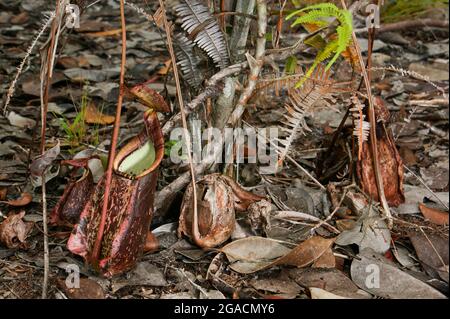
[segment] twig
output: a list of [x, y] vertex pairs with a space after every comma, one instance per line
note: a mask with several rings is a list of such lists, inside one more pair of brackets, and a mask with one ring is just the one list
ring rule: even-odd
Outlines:
[[328, 223], [329, 220], [327, 220], [323, 221], [316, 217], [311, 215], [299, 212], [291, 211], [277, 211], [278, 215], [275, 216], [276, 219], [287, 221], [292, 223], [296, 223], [291, 220], [294, 217], [298, 217], [303, 219], [304, 220], [313, 222], [318, 224], [312, 230], [316, 231], [315, 230], [323, 226], [328, 228], [332, 231], [337, 234], [340, 234], [341, 232], [333, 226]]
[[[326, 187], [323, 185], [303, 167], [293, 158], [288, 154], [286, 156], [287, 159], [304, 173], [320, 188], [323, 190], [326, 190]], [[270, 141], [267, 137], [263, 135], [258, 132], [258, 136], [267, 139], [265, 140], [271, 144], [275, 149], [278, 154], [281, 154], [280, 147], [272, 141]], [[255, 127], [244, 121], [245, 124], [253, 128]]]
[[[352, 36], [355, 47], [355, 51], [357, 52], [361, 68], [363, 75], [368, 97], [369, 104], [369, 108], [368, 112], [371, 126], [370, 143], [372, 151], [373, 162], [374, 172], [376, 179], [378, 194], [379, 199], [382, 205], [385, 216], [387, 219], [388, 226], [391, 230], [393, 226], [393, 221], [392, 216], [389, 205], [387, 202], [384, 190], [383, 180], [381, 175], [379, 163], [379, 158], [377, 142], [376, 131], [376, 125], [375, 108], [374, 101], [372, 93], [370, 80], [368, 74], [360, 49], [358, 40], [354, 31], [353, 30]], [[344, 0], [341, 0], [342, 5], [345, 10], [348, 10]]]
[[422, 233], [425, 237], [428, 242], [431, 246], [433, 250], [434, 251], [446, 272], [449, 273], [448, 267], [444, 261], [442, 257], [437, 250], [435, 246], [431, 241], [425, 232], [421, 227], [420, 229]]
[[[60, 10], [60, 0], [56, 1], [55, 16], [52, 21], [52, 26], [50, 34], [50, 44], [47, 53], [46, 69], [42, 65], [41, 78], [41, 136], [40, 153], [44, 156], [46, 144], [46, 121], [48, 109], [49, 97], [49, 93], [51, 85], [53, 73], [53, 67], [55, 56], [56, 46], [58, 34], [57, 33], [60, 28], [60, 22], [58, 18]], [[42, 299], [46, 299], [48, 290], [49, 264], [49, 254], [48, 231], [47, 204], [46, 195], [46, 187], [45, 170], [42, 174], [42, 205], [43, 221], [44, 243], [44, 275], [42, 291]], [[44, 83], [44, 75], [46, 71], [46, 79]], [[42, 85], [45, 85], [44, 89], [42, 91]]]
[[403, 165], [405, 169], [409, 172], [425, 187], [435, 199], [437, 199], [448, 211], [449, 209], [449, 207], [437, 196], [425, 182], [423, 179], [416, 174], [410, 169], [405, 165]]
[[266, 50], [267, 15], [267, 0], [257, 0], [258, 27], [258, 31], [255, 56], [254, 58], [247, 53], [247, 58], [251, 67], [248, 83], [240, 98], [235, 110], [230, 117], [230, 122], [234, 127], [241, 118], [245, 110], [245, 107], [255, 88], [256, 88], [257, 80], [264, 64], [264, 58]]
[[95, 262], [99, 260], [101, 247], [101, 243], [103, 238], [107, 215], [108, 205], [110, 194], [114, 161], [116, 154], [116, 150], [120, 128], [121, 113], [122, 109], [124, 95], [124, 91], [126, 59], [127, 41], [126, 24], [124, 4], [124, 0], [120, 0], [121, 29], [122, 37], [121, 63], [120, 76], [120, 91], [116, 110], [114, 127], [108, 161], [108, 165], [105, 176], [104, 198], [103, 202], [101, 220], [98, 231], [91, 258]]
[[377, 31], [378, 33], [387, 32], [409, 29], [416, 29], [420, 27], [433, 27], [447, 29], [449, 26], [449, 20], [427, 19], [416, 19], [414, 20], [410, 20], [387, 24], [382, 25]]
[[45, 31], [50, 25], [56, 15], [56, 13], [54, 10], [47, 19], [46, 19], [38, 33], [35, 37], [31, 44], [28, 48], [25, 56], [22, 60], [18, 68], [14, 78], [10, 85], [4, 106], [3, 107], [3, 113], [5, 117], [7, 114], [7, 108], [9, 105], [11, 100], [14, 95], [17, 82], [19, 78], [23, 71], [25, 65], [28, 61], [31, 54], [38, 41]]
[[193, 236], [195, 243], [201, 246], [201, 235], [199, 230], [198, 219], [198, 215], [197, 198], [195, 170], [192, 157], [190, 136], [186, 133], [188, 127], [187, 122], [187, 118], [185, 110], [184, 102], [182, 94], [177, 62], [176, 60], [176, 56], [174, 51], [171, 33], [171, 27], [167, 19], [165, 6], [163, 0], [158, 0], [161, 8], [163, 20], [167, 38], [167, 42], [169, 51], [171, 57], [174, 74], [176, 85], [178, 101], [180, 109], [187, 149], [188, 154], [188, 159], [190, 167], [191, 178], [193, 190], [193, 200], [194, 214], [192, 224], [192, 230]]
[[315, 227], [310, 230], [312, 235], [315, 231], [323, 225], [326, 224], [334, 217], [341, 207], [347, 195], [347, 191], [344, 191], [344, 193], [339, 203], [332, 213], [324, 220], [319, 222]]

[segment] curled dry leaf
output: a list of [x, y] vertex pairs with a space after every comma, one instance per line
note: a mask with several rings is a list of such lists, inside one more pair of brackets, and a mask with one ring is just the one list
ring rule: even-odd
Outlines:
[[445, 225], [449, 225], [449, 213], [447, 212], [432, 208], [430, 208], [421, 203], [419, 205], [420, 210], [425, 218], [435, 224], [438, 225], [444, 226]]
[[90, 124], [109, 125], [114, 123], [115, 119], [115, 117], [110, 115], [104, 114], [98, 110], [94, 103], [92, 102], [90, 103], [89, 103], [86, 110], [85, 117], [84, 119], [86, 123]]
[[102, 287], [95, 281], [88, 278], [80, 278], [80, 284], [79, 288], [68, 288], [65, 281], [59, 280], [58, 285], [64, 292], [69, 299], [105, 299], [105, 294]]
[[10, 206], [17, 207], [22, 207], [28, 205], [30, 202], [31, 204], [32, 198], [33, 198], [31, 194], [27, 192], [23, 192], [20, 197], [16, 199], [7, 201], [0, 201], [0, 203], [6, 204]]
[[31, 222], [25, 222], [22, 220], [25, 215], [25, 212], [21, 212], [21, 213], [10, 216], [0, 224], [0, 242], [10, 249], [19, 248], [26, 249], [27, 247], [26, 239], [29, 235], [32, 229], [34, 224]]
[[[74, 166], [71, 174], [71, 178], [69, 183], [66, 187], [63, 194], [51, 214], [50, 220], [51, 224], [64, 225], [69, 225], [71, 226], [78, 223], [80, 216], [94, 189], [93, 175], [88, 167], [89, 158], [75, 160], [65, 161], [65, 164]], [[83, 173], [81, 177], [77, 179], [76, 174], [79, 169], [83, 169]]]
[[162, 96], [157, 92], [147, 86], [145, 82], [144, 84], [137, 85], [130, 90], [129, 91], [130, 94], [141, 103], [151, 109], [158, 112], [166, 113], [170, 113], [170, 108]]
[[191, 239], [199, 246], [203, 248], [209, 248], [216, 247], [222, 244], [230, 238], [235, 228], [235, 213], [236, 209], [244, 210], [248, 209], [249, 205], [263, 198], [246, 191], [231, 179], [220, 174], [212, 174], [207, 176], [197, 183], [198, 232], [196, 235], [193, 225], [194, 215], [194, 203], [193, 188], [191, 184], [187, 189], [184, 196], [180, 215], [178, 233], [180, 237], [185, 235]]
[[35, 120], [24, 117], [12, 111], [11, 111], [8, 116], [8, 119], [11, 125], [22, 128], [32, 129], [33, 128], [36, 126], [36, 122]]
[[2, 201], [6, 199], [7, 192], [7, 188], [5, 187], [1, 187], [0, 190], [0, 200]]
[[52, 148], [48, 150], [42, 155], [35, 159], [32, 163], [30, 167], [30, 172], [32, 176], [37, 177], [41, 177], [49, 166], [54, 162], [60, 153], [60, 144], [59, 139], [57, 145]]
[[239, 273], [248, 274], [273, 267], [279, 265], [289, 265], [299, 267], [305, 267], [312, 264], [316, 261], [325, 253], [329, 250], [335, 239], [327, 239], [317, 236], [309, 239], [301, 243], [292, 250], [279, 243], [279, 242], [271, 239], [259, 237], [251, 237], [235, 241], [222, 248], [221, 252], [225, 253], [231, 263], [230, 268]]
[[288, 254], [276, 262], [277, 265], [289, 265], [299, 267], [305, 267], [310, 265], [316, 261], [328, 251], [336, 239], [327, 239], [319, 236], [315, 236], [301, 243], [296, 247]]

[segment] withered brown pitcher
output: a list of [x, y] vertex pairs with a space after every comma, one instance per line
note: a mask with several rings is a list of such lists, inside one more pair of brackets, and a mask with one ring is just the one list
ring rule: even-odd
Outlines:
[[93, 250], [98, 233], [101, 220], [105, 181], [105, 177], [99, 182], [81, 214], [79, 222], [75, 227], [68, 241], [68, 249], [73, 253], [84, 257], [87, 263], [104, 275], [108, 277], [130, 270], [136, 263], [138, 259], [143, 253], [153, 213], [154, 196], [157, 184], [158, 168], [164, 156], [164, 139], [156, 112], [150, 111], [144, 115], [145, 128], [140, 134], [129, 141], [118, 153], [114, 161], [114, 169], [112, 177], [111, 190], [108, 206], [108, 214], [101, 242], [100, 258], [93, 257]]

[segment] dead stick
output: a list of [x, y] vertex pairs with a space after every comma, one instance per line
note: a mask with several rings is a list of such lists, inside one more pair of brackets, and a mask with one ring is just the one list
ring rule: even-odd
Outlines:
[[98, 231], [91, 258], [94, 262], [99, 260], [100, 255], [101, 243], [103, 238], [108, 210], [108, 205], [110, 194], [113, 169], [114, 160], [116, 155], [116, 150], [120, 128], [121, 112], [123, 103], [124, 91], [126, 59], [126, 49], [127, 51], [126, 43], [127, 39], [126, 30], [126, 23], [124, 7], [124, 0], [120, 0], [121, 25], [122, 39], [121, 69], [120, 72], [120, 91], [116, 110], [114, 127], [108, 161], [108, 165], [106, 173], [104, 197], [101, 220]]
[[[46, 120], [48, 111], [49, 93], [52, 80], [52, 67], [56, 37], [59, 11], [60, 9], [60, 1], [57, 0], [55, 12], [55, 17], [52, 22], [52, 26], [50, 36], [51, 41], [47, 53], [47, 75], [44, 92], [43, 100], [43, 104], [41, 107], [41, 142], [40, 147], [41, 155], [45, 154], [46, 140], [46, 130], [47, 122]], [[44, 243], [44, 276], [42, 292], [42, 299], [47, 299], [49, 270], [49, 255], [48, 232], [47, 205], [46, 197], [45, 172], [42, 173], [42, 199], [43, 221]]]
[[[410, 20], [387, 24], [382, 25], [377, 31], [378, 33], [389, 32], [414, 28], [423, 27], [431, 27], [447, 29], [449, 26], [449, 20], [425, 19], [418, 19], [416, 20]], [[358, 33], [368, 32], [366, 28], [355, 31]]]
[[[363, 75], [366, 88], [369, 102], [369, 118], [371, 126], [370, 143], [372, 151], [374, 171], [375, 174], [378, 192], [378, 196], [383, 208], [385, 216], [387, 219], [388, 226], [391, 230], [393, 226], [393, 221], [392, 216], [389, 205], [387, 202], [384, 190], [384, 185], [380, 170], [378, 149], [377, 145], [376, 128], [375, 106], [371, 88], [371, 84], [370, 81], [361, 52], [361, 50], [354, 30], [352, 33], [352, 37], [355, 45], [355, 49], [358, 55], [359, 60]], [[345, 0], [341, 0], [342, 5], [345, 10], [347, 10]]]
[[[184, 132], [187, 132], [188, 125], [187, 124], [187, 120], [181, 88], [180, 80], [178, 71], [178, 67], [174, 50], [173, 45], [171, 33], [171, 27], [167, 20], [166, 11], [163, 0], [159, 0], [167, 38], [167, 42], [172, 63], [176, 85], [178, 101], [179, 103], [183, 126], [184, 128]], [[192, 231], [195, 243], [201, 246], [201, 235], [199, 230], [198, 221], [198, 214], [195, 170], [192, 157], [190, 136], [185, 133], [186, 144], [187, 144], [188, 159], [190, 166], [190, 171], [193, 190], [194, 212], [194, 216], [192, 224]]]
[[252, 61], [253, 65], [250, 65], [250, 73], [248, 83], [243, 93], [242, 93], [238, 103], [234, 111], [230, 117], [230, 123], [234, 126], [237, 124], [245, 110], [245, 106], [256, 87], [257, 82], [264, 63], [264, 58], [266, 50], [266, 36], [268, 20], [267, 19], [267, 0], [257, 0], [258, 25], [258, 29], [255, 58], [248, 55], [248, 59]]

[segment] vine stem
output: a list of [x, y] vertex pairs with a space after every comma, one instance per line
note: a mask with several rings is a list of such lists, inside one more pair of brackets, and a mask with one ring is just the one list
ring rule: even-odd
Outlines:
[[[376, 130], [376, 126], [375, 107], [374, 100], [371, 88], [370, 78], [367, 71], [358, 41], [358, 40], [354, 31], [352, 31], [352, 36], [355, 47], [359, 60], [365, 85], [366, 87], [369, 104], [369, 109], [368, 113], [371, 126], [370, 143], [372, 153], [372, 157], [379, 198], [385, 214], [389, 228], [392, 229], [393, 225], [393, 219], [392, 214], [390, 210], [389, 204], [387, 202], [384, 190], [384, 185], [380, 169], [379, 156], [377, 144]], [[341, 0], [342, 5], [345, 10], [347, 10], [345, 0]]]
[[126, 62], [127, 41], [125, 11], [124, 6], [124, 0], [120, 0], [121, 29], [122, 39], [121, 61], [120, 78], [120, 91], [116, 110], [114, 127], [108, 161], [108, 165], [106, 173], [105, 181], [104, 198], [103, 202], [101, 220], [98, 231], [91, 258], [91, 261], [98, 262], [100, 255], [101, 245], [104, 233], [108, 210], [108, 204], [110, 195], [112, 178], [114, 160], [116, 155], [116, 151], [120, 129], [120, 124], [124, 93], [125, 74]]

